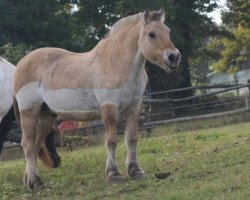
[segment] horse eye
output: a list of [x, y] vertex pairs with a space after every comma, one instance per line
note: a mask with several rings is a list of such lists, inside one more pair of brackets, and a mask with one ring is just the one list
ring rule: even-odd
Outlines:
[[156, 36], [154, 32], [149, 32], [148, 35], [150, 38], [155, 38]]

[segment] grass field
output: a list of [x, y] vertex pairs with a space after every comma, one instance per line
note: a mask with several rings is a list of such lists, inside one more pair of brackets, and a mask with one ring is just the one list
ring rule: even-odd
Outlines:
[[[119, 143], [117, 151], [117, 159], [119, 168], [124, 174], [124, 181], [116, 184], [109, 184], [106, 179], [104, 171], [105, 167], [106, 152], [103, 144], [93, 145], [83, 149], [79, 149], [72, 152], [61, 149], [62, 165], [60, 168], [51, 170], [44, 168], [39, 162], [39, 169], [42, 180], [46, 183], [47, 187], [44, 191], [34, 194], [22, 184], [22, 177], [25, 163], [24, 160], [13, 160], [0, 163], [0, 200], [11, 199], [47, 199], [118, 199], [147, 199], [154, 200], [158, 199], [181, 200], [226, 199], [239, 200], [250, 199], [250, 123], [242, 123], [234, 125], [230, 125], [214, 128], [209, 128], [200, 124], [200, 129], [185, 131], [179, 128], [179, 124], [169, 127], [158, 127], [154, 129], [153, 137], [147, 138], [140, 138], [138, 146], [138, 158], [140, 163], [146, 174], [145, 180], [132, 181], [126, 176], [124, 163], [126, 154], [125, 148], [123, 144], [123, 138], [119, 138]], [[154, 175], [159, 173], [171, 173], [166, 179], [159, 179]]]

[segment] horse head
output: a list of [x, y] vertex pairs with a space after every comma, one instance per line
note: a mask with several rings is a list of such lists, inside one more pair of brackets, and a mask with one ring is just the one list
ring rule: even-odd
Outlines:
[[180, 63], [181, 55], [179, 51], [173, 44], [170, 39], [170, 30], [164, 23], [165, 17], [165, 13], [162, 8], [158, 11], [152, 11], [146, 10], [143, 14], [143, 25], [141, 26], [138, 43], [140, 51], [142, 52], [143, 56], [151, 62], [157, 65], [169, 73], [170, 72], [177, 69]]

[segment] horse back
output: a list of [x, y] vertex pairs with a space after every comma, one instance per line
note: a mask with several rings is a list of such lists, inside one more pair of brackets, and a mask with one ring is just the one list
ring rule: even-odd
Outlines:
[[58, 59], [59, 60], [67, 55], [72, 54], [72, 53], [63, 49], [55, 48], [43, 48], [35, 50], [28, 54], [19, 61], [16, 67], [16, 70], [14, 74], [13, 81], [13, 90], [15, 95], [19, 89], [24, 86], [31, 82], [38, 81], [38, 82], [42, 82], [46, 73], [49, 69], [53, 67], [53, 63], [56, 63]]

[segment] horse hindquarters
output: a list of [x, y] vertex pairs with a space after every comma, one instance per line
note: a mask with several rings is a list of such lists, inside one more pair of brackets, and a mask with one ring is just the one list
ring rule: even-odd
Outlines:
[[33, 191], [38, 191], [43, 188], [43, 184], [38, 174], [37, 169], [37, 157], [39, 156], [43, 162], [47, 167], [55, 167], [53, 156], [52, 158], [49, 153], [47, 148], [44, 143], [46, 138], [51, 130], [53, 124], [56, 116], [50, 114], [46, 105], [44, 104], [37, 105], [27, 109], [19, 111], [18, 105], [16, 100], [14, 97], [14, 106], [17, 118], [20, 123], [22, 130], [22, 140], [21, 144], [25, 155], [26, 163], [26, 167], [23, 180], [25, 184], [29, 186]]
[[[52, 165], [51, 167], [55, 168], [60, 166], [61, 159], [56, 150], [56, 146], [54, 141], [55, 133], [55, 132], [52, 127], [50, 131], [50, 132], [46, 138], [45, 142], [45, 146], [46, 146], [52, 161]], [[16, 99], [13, 95], [13, 104], [14, 112], [19, 126], [21, 129], [20, 114], [18, 104]], [[46, 105], [44, 104], [42, 109], [49, 113], [49, 111]], [[49, 119], [51, 116], [51, 114], [49, 114]], [[54, 115], [53, 118], [55, 117]], [[48, 127], [50, 127], [49, 125]]]
[[15, 119], [15, 117], [13, 107], [11, 107], [7, 114], [7, 115], [4, 116], [0, 123], [0, 155], [3, 147], [3, 144], [7, 135], [11, 128], [12, 124]]

